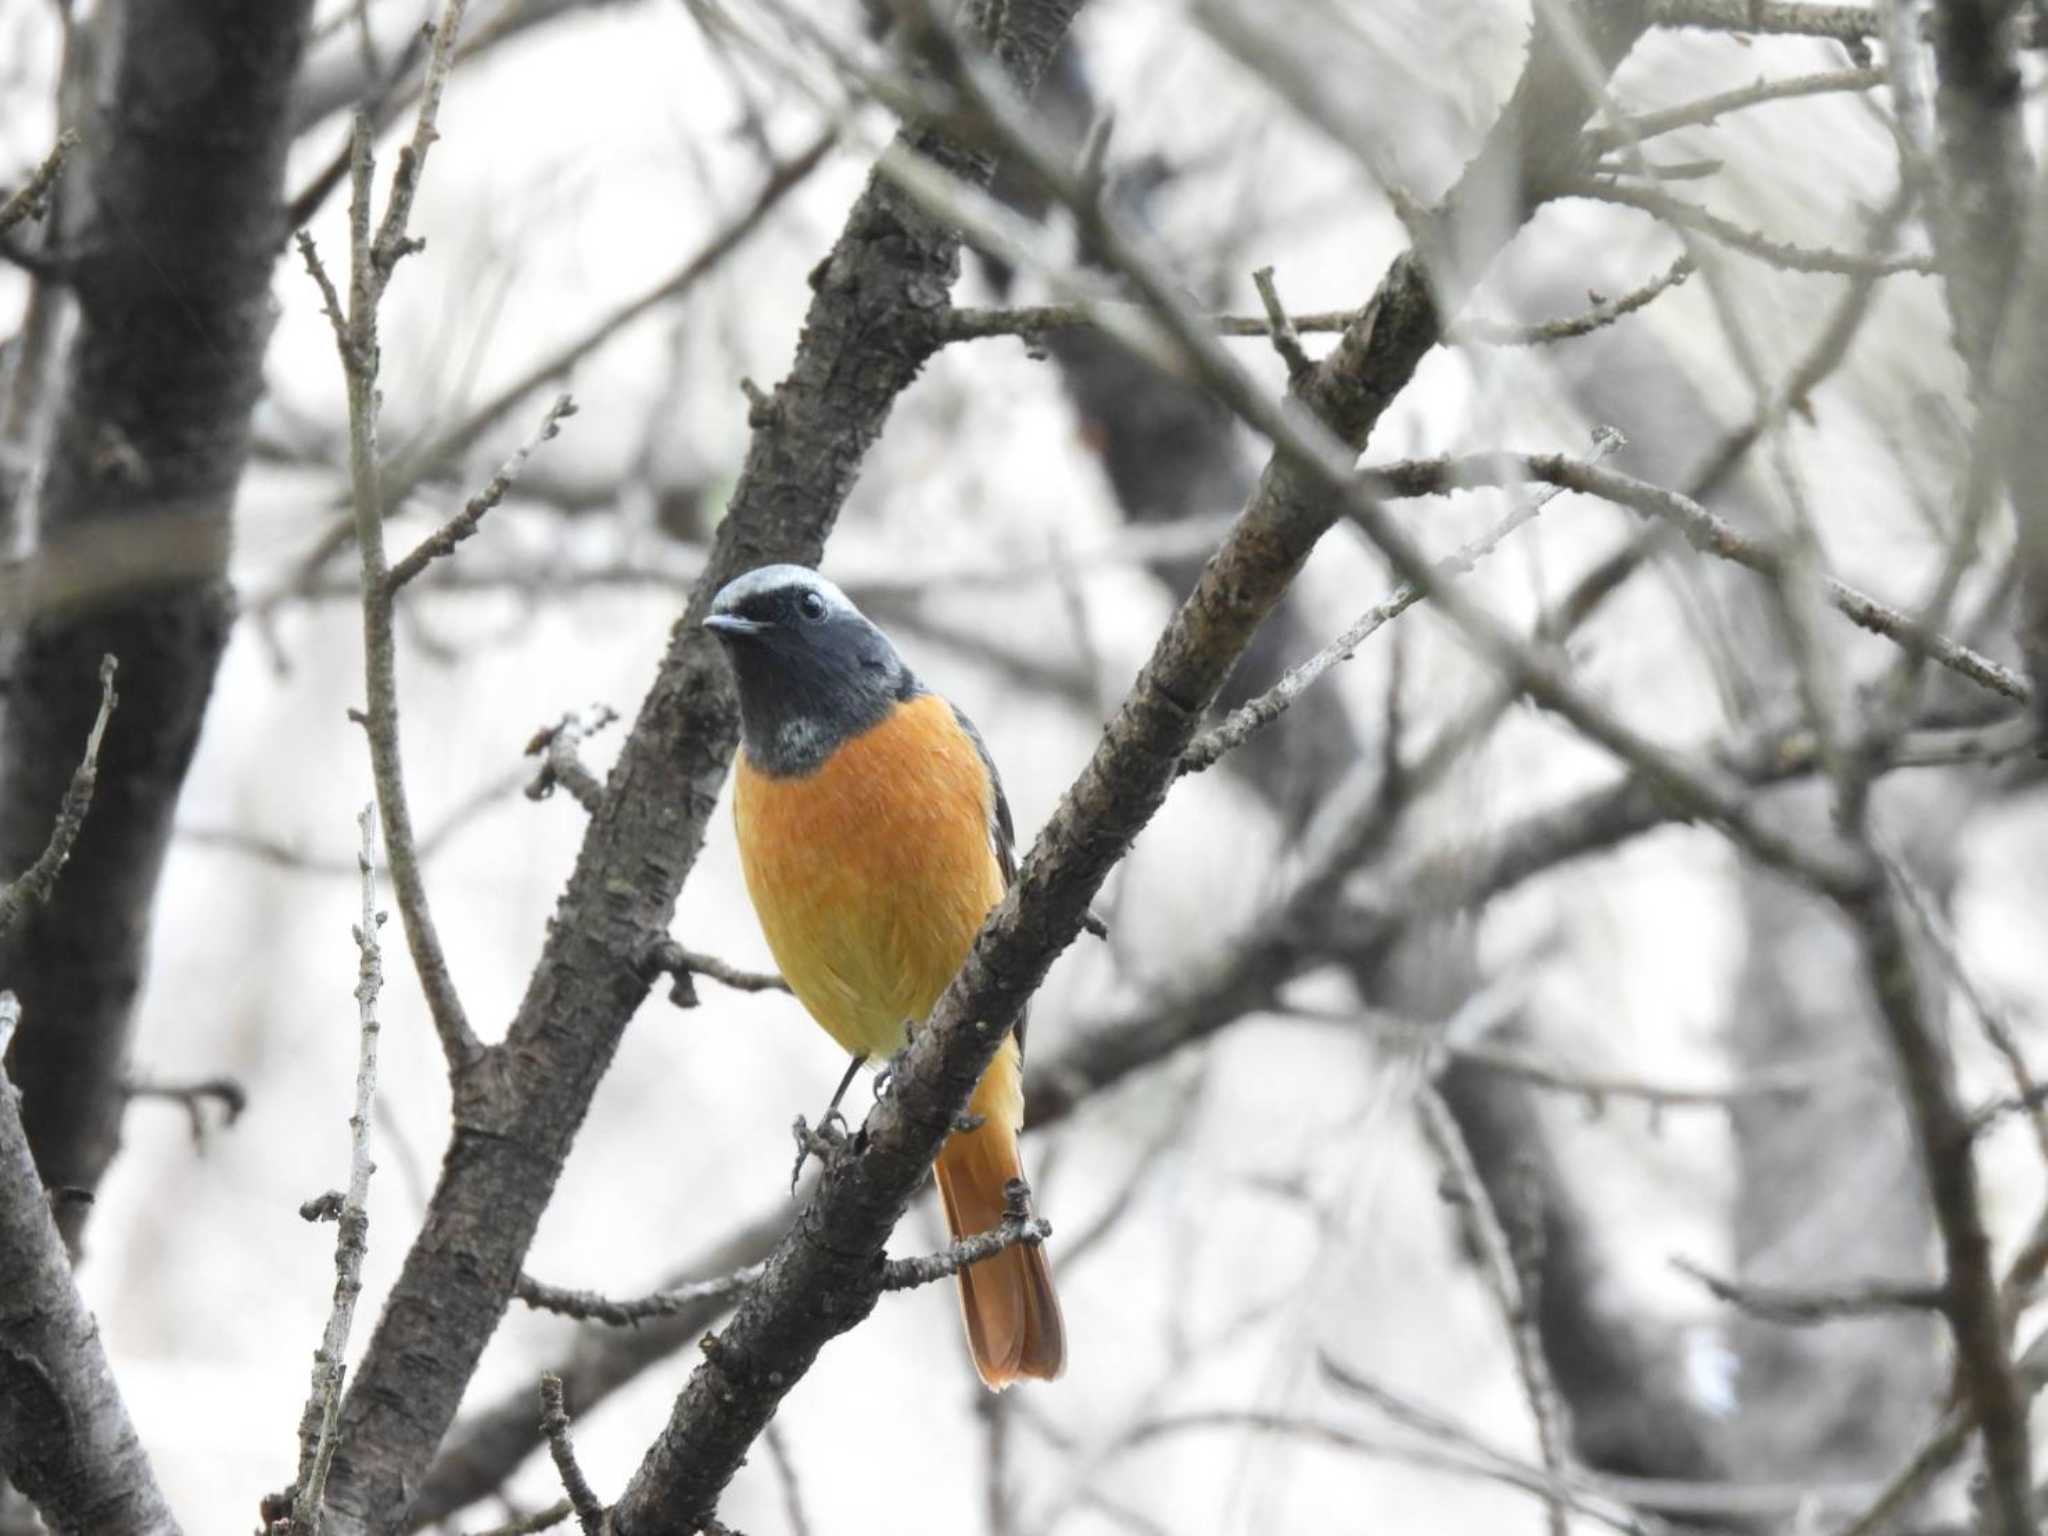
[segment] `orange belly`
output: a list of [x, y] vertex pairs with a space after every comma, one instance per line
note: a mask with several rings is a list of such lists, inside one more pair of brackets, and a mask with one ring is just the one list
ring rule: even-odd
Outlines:
[[773, 779], [756, 772], [742, 753], [736, 774], [735, 811], [745, 881], [780, 971], [811, 1015], [849, 1052], [885, 1058], [903, 1047], [907, 1024], [923, 1020], [958, 969], [987, 914], [1002, 896], [1002, 876], [989, 835], [992, 790], [978, 754], [942, 698], [927, 694], [901, 705], [890, 719], [840, 747], [820, 770], [804, 778]]

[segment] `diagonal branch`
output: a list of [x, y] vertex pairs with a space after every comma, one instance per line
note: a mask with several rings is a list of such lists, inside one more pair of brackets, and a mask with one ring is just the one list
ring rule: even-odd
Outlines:
[[48, 207], [48, 197], [63, 169], [65, 161], [78, 142], [77, 133], [68, 129], [59, 136], [49, 153], [22, 185], [0, 201], [0, 235], [4, 235], [16, 225], [28, 219], [41, 217]]
[[[896, 400], [932, 354], [958, 264], [959, 234], [876, 177], [853, 206], [838, 244], [813, 273], [813, 296], [792, 370], [758, 412], [745, 465], [706, 566], [610, 778], [505, 1045], [489, 1049], [457, 1076], [455, 1130], [423, 1224], [354, 1378], [329, 1491], [332, 1536], [356, 1536], [400, 1524], [517, 1282], [525, 1255], [597, 1085], [650, 984], [643, 957], [666, 930], [684, 880], [694, 865], [738, 735], [730, 677], [699, 622], [718, 587], [741, 571], [774, 560], [815, 562], [862, 461]], [[1033, 88], [1079, 0], [1006, 0], [998, 56], [1020, 90]], [[901, 142], [975, 184], [986, 184], [994, 160], [924, 124], [904, 129]]]
[[81, 831], [93, 798], [101, 743], [117, 701], [114, 683], [117, 661], [111, 654], [102, 658], [100, 669], [100, 704], [82, 754], [61, 802], [46, 848], [25, 871], [0, 888], [0, 940], [4, 938], [31, 907], [47, 905]]
[[[97, 1326], [75, 1287], [71, 1264], [29, 1151], [15, 1087], [0, 1074], [0, 1298], [0, 1474], [20, 1489], [55, 1531], [91, 1531], [96, 1536], [177, 1536], [178, 1529], [134, 1430], [105, 1357]], [[4, 1053], [21, 1015], [14, 995], [0, 991], [0, 1055]]]

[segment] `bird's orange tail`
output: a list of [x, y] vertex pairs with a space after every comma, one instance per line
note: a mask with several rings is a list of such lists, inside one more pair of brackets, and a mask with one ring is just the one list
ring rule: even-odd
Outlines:
[[[958, 1274], [962, 1311], [974, 1364], [985, 1386], [998, 1391], [1020, 1378], [1054, 1379], [1065, 1367], [1064, 1325], [1046, 1256], [1041, 1246], [1016, 1244]], [[1005, 1218], [1005, 1184], [1023, 1176], [1015, 1129], [999, 1115], [988, 1115], [977, 1130], [952, 1134], [938, 1156], [935, 1172], [949, 1229], [955, 1240], [994, 1228]], [[976, 1113], [990, 1086], [986, 1080], [976, 1095]], [[991, 1077], [1005, 1064], [1000, 1057]]]

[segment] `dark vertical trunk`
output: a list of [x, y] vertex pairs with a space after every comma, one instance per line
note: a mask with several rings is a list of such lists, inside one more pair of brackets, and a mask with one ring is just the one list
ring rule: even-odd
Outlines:
[[[272, 313], [269, 279], [284, 238], [278, 196], [287, 143], [286, 112], [311, 0], [149, 0], [113, 10], [96, 99], [68, 190], [65, 238], [78, 317], [35, 513], [33, 570], [18, 610], [5, 616], [11, 660], [0, 760], [0, 875], [23, 869], [40, 850], [96, 709], [101, 655], [120, 659], [123, 706], [104, 743], [96, 803], [53, 901], [17, 929], [0, 953], [0, 984], [20, 994], [26, 1020], [9, 1063], [42, 1179], [51, 1187], [91, 1192], [118, 1147], [125, 1061], [134, 1005], [145, 973], [151, 908], [175, 806], [233, 615], [225, 574], [231, 506], [242, 471]], [[61, 1203], [66, 1240], [76, 1247], [87, 1204], [76, 1198]]]

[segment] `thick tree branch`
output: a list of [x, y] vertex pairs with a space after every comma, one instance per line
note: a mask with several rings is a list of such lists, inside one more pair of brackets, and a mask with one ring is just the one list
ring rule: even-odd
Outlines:
[[[15, 1087], [0, 1073], [0, 1299], [0, 1474], [22, 1491], [54, 1531], [102, 1536], [177, 1536], [178, 1529], [128, 1417], [101, 1345], [98, 1327], [75, 1288], [71, 1264], [29, 1150]], [[14, 994], [0, 991], [0, 1054], [4, 1054], [21, 1016]]]

